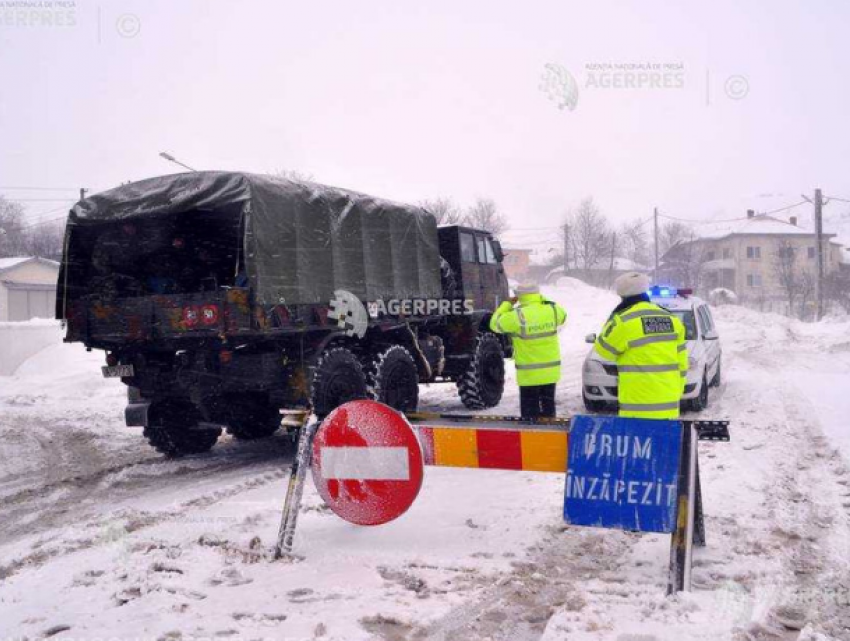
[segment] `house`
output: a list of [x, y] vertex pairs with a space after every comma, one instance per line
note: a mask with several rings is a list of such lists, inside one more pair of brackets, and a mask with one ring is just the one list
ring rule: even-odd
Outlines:
[[504, 258], [503, 264], [507, 278], [517, 282], [522, 282], [528, 280], [530, 275], [531, 258], [532, 250], [515, 247], [503, 247]]
[[13, 257], [11, 258], [0, 258], [0, 321], [24, 321], [34, 318], [44, 318], [51, 319], [55, 317], [56, 288], [59, 270], [59, 263], [51, 260], [33, 257]]
[[[739, 301], [775, 311], [787, 311], [792, 302], [802, 305], [813, 300], [817, 268], [816, 236], [813, 230], [800, 226], [795, 216], [786, 221], [766, 215], [757, 215], [750, 209], [746, 218], [736, 221], [699, 226], [695, 231], [699, 235], [693, 240], [677, 244], [663, 256], [658, 278], [678, 287], [691, 287], [704, 294], [718, 288], [731, 289], [737, 296]], [[842, 260], [842, 246], [834, 240], [836, 234], [824, 233], [824, 273], [828, 274], [838, 271]]]

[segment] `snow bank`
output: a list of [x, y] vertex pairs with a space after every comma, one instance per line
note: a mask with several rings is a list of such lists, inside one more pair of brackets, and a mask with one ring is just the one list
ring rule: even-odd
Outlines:
[[13, 374], [22, 363], [48, 346], [61, 343], [63, 335], [59, 322], [54, 320], [36, 319], [26, 322], [6, 322], [0, 323], [0, 376], [7, 376]]

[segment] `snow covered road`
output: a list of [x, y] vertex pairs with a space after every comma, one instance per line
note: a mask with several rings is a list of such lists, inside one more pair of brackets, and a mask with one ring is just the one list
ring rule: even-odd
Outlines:
[[[0, 383], [0, 638], [119, 639], [420, 639], [517, 640], [850, 639], [850, 441], [847, 414], [850, 385], [850, 322], [834, 320], [811, 326], [730, 306], [715, 311], [724, 347], [724, 381], [705, 416], [732, 419], [732, 442], [700, 444], [709, 547], [695, 552], [694, 592], [671, 599], [664, 598], [668, 537], [566, 527], [562, 521], [563, 475], [428, 468], [420, 499], [402, 519], [378, 528], [356, 528], [330, 514], [309, 484], [295, 547], [301, 561], [270, 563], [290, 459], [284, 438], [249, 444], [224, 440], [208, 455], [166, 462], [146, 446], [138, 429], [122, 427], [123, 388], [99, 377], [100, 356], [66, 345], [47, 349]], [[598, 329], [615, 301], [611, 294], [569, 282], [550, 292], [571, 314], [562, 340], [566, 369], [558, 394], [560, 413], [579, 413], [583, 335]], [[460, 404], [451, 386], [423, 387], [422, 408], [458, 410]], [[517, 394], [512, 384], [498, 412], [517, 413]]]

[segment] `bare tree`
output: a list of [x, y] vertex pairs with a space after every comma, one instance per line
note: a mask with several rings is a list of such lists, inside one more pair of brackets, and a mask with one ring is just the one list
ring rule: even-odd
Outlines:
[[273, 177], [289, 180], [303, 182], [314, 182], [315, 178], [312, 173], [296, 169], [278, 169], [268, 174]]
[[802, 319], [806, 317], [808, 305], [813, 301], [814, 283], [814, 277], [811, 271], [799, 265], [797, 259], [798, 248], [787, 240], [777, 241], [777, 246], [774, 256], [774, 264], [778, 282], [788, 305], [788, 314]]
[[496, 203], [492, 199], [486, 198], [480, 198], [468, 209], [463, 221], [471, 227], [485, 230], [491, 232], [494, 236], [498, 236], [509, 228], [506, 218], [499, 212]]
[[608, 221], [594, 202], [592, 196], [583, 200], [575, 210], [569, 215], [571, 258], [576, 268], [580, 270], [588, 270], [599, 267], [603, 267], [605, 258], [610, 256], [611, 246], [611, 241]]
[[627, 259], [638, 265], [647, 266], [651, 263], [650, 252], [649, 232], [642, 222], [638, 222], [624, 224], [621, 228], [619, 235], [621, 239], [619, 246], [622, 257]]
[[464, 214], [459, 207], [455, 205], [451, 198], [445, 197], [440, 197], [432, 199], [426, 199], [419, 202], [419, 206], [435, 216], [438, 225], [454, 225], [461, 224], [464, 218]]
[[27, 247], [27, 235], [23, 220], [24, 207], [20, 204], [0, 196], [0, 257], [5, 257], [25, 255]]
[[29, 255], [57, 260], [61, 259], [63, 247], [65, 222], [50, 222], [50, 223], [38, 224], [32, 227], [27, 230], [26, 247], [26, 254]]
[[678, 244], [691, 241], [695, 238], [695, 234], [692, 228], [684, 223], [676, 221], [671, 221], [661, 226], [659, 233], [659, 255], [664, 255]]

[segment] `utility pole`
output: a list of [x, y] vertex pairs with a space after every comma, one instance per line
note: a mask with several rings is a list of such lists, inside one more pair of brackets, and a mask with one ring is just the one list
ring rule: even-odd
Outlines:
[[563, 264], [564, 276], [566, 276], [569, 269], [569, 224], [565, 223], [563, 226]]
[[657, 282], [659, 263], [659, 238], [658, 215], [658, 209], [656, 206], [654, 209], [654, 263], [653, 282]]
[[821, 320], [823, 316], [824, 306], [823, 307], [824, 289], [824, 257], [823, 234], [823, 222], [822, 218], [823, 198], [821, 188], [815, 189], [814, 207], [815, 209], [815, 221], [817, 268], [817, 320]]

